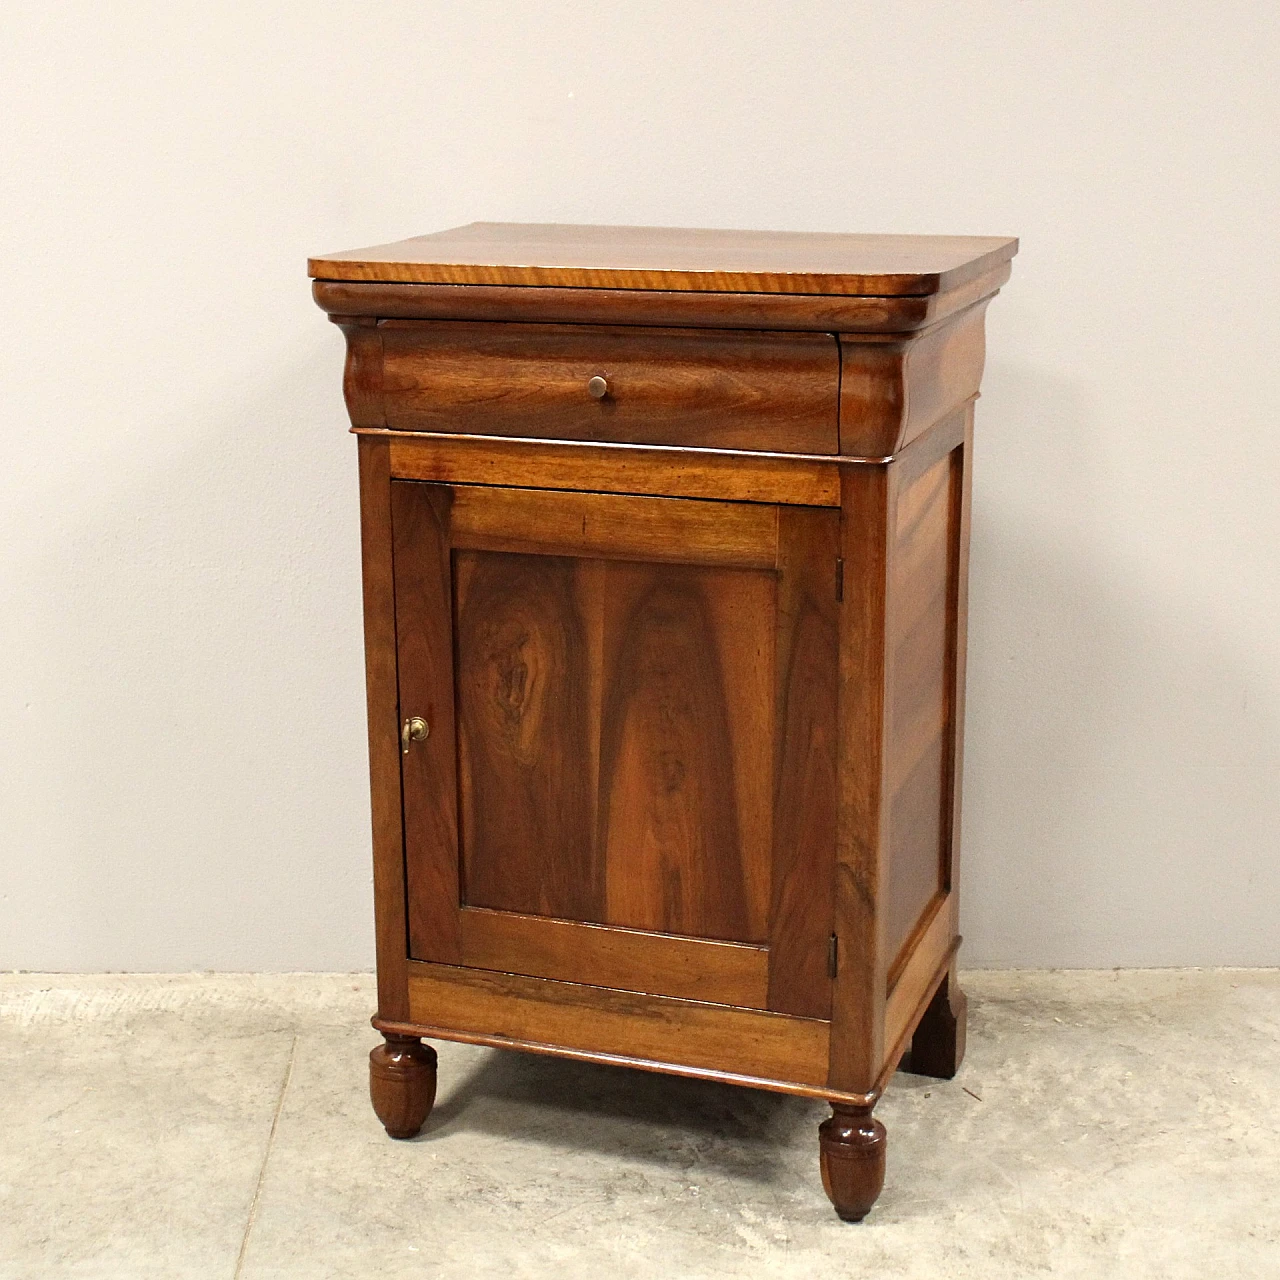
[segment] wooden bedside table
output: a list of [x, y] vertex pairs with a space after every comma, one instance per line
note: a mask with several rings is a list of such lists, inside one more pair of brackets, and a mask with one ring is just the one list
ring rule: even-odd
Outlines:
[[387, 246], [312, 259], [315, 299], [347, 335], [345, 396], [359, 444], [376, 912], [380, 1047], [370, 1056], [373, 1105], [392, 1137], [418, 1133], [434, 1101], [436, 1056], [421, 1037], [452, 1039], [726, 1081], [830, 1100], [834, 1115], [819, 1128], [823, 1183], [842, 1218], [863, 1218], [883, 1185], [885, 1132], [871, 1111], [905, 1051], [915, 1072], [951, 1077], [964, 1053], [965, 1002], [955, 977], [971, 424], [984, 358], [984, 308], [1008, 277], [1017, 241], [999, 238], [876, 236], [475, 224]]

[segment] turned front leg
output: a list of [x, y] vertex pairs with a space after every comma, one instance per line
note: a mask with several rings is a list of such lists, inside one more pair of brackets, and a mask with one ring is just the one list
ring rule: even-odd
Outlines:
[[390, 1136], [399, 1139], [413, 1138], [420, 1131], [434, 1104], [437, 1080], [437, 1055], [434, 1049], [415, 1037], [384, 1033], [385, 1044], [377, 1046], [370, 1053], [370, 1092], [373, 1108]]
[[863, 1219], [877, 1199], [884, 1184], [887, 1137], [884, 1125], [874, 1119], [870, 1108], [856, 1108], [833, 1104], [833, 1115], [819, 1126], [821, 1172], [824, 1187], [839, 1216], [846, 1221], [857, 1222]]

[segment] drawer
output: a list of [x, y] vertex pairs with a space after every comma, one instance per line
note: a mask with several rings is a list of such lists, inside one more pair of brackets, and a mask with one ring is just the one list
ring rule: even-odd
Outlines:
[[832, 334], [388, 320], [381, 323], [381, 406], [386, 427], [402, 430], [822, 454], [838, 453], [839, 352]]

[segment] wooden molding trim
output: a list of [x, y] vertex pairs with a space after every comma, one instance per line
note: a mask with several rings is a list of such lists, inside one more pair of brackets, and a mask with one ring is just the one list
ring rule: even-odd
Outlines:
[[526, 488], [573, 489], [622, 494], [627, 493], [792, 505], [838, 507], [840, 502], [839, 471], [830, 458], [660, 446], [564, 442], [435, 433], [389, 432], [392, 476], [399, 479]]
[[767, 1007], [769, 955], [766, 947], [678, 936], [465, 906], [461, 912], [462, 963], [468, 967], [747, 1008], [762, 1009]]
[[747, 1077], [793, 1093], [798, 1086], [812, 1091], [809, 1096], [832, 1097], [826, 1083], [830, 1026], [829, 1022], [518, 975], [493, 973], [423, 962], [408, 962], [408, 1022], [428, 1034], [450, 1039], [484, 1037], [484, 1043], [543, 1047], [544, 1051], [563, 1051], [660, 1069], [696, 1070], [710, 1078]]
[[891, 456], [977, 395], [985, 360], [984, 316], [990, 297], [985, 297], [926, 333], [898, 341], [869, 341], [850, 334], [841, 334], [840, 456]]
[[885, 1030], [886, 1060], [896, 1062], [902, 1051], [898, 1046], [905, 1043], [928, 1004], [960, 941], [953, 933], [949, 895], [942, 894], [935, 898], [927, 910], [917, 931], [915, 944], [902, 965], [887, 996], [885, 1008]]
[[994, 294], [1011, 276], [1011, 262], [1007, 262], [945, 293], [920, 296], [853, 296], [618, 289], [515, 285], [474, 285], [314, 280], [312, 294], [317, 305], [339, 324], [351, 317], [390, 319], [469, 320], [790, 330], [854, 333], [912, 333], [933, 325], [978, 300]]

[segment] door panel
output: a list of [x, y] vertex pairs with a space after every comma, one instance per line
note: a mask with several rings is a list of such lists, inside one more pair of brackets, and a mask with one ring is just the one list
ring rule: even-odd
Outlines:
[[401, 716], [419, 715], [427, 720], [431, 733], [401, 757], [407, 876], [407, 907], [411, 955], [426, 955], [445, 963], [460, 963], [461, 951], [458, 916], [459, 890], [454, 713], [453, 642], [450, 553], [447, 533], [452, 494], [445, 486], [392, 483], [393, 574], [395, 593], [397, 668]]
[[458, 485], [448, 487], [454, 496], [451, 514], [452, 545], [481, 549], [670, 563], [721, 564], [774, 569], [776, 557], [779, 510], [776, 506], [573, 492]]
[[604, 880], [594, 855], [596, 733], [592, 724], [599, 657], [584, 606], [589, 595], [580, 579], [594, 577], [594, 562], [561, 557], [458, 550], [454, 553], [460, 813], [464, 903], [490, 908], [588, 921], [599, 919]]
[[[827, 1017], [830, 999], [827, 956], [834, 857], [835, 512], [680, 500], [395, 482], [397, 616], [402, 716], [422, 715], [423, 698], [435, 708], [431, 736], [404, 756], [410, 955], [419, 959], [493, 967], [603, 985]], [[457, 721], [439, 711], [451, 682]], [[452, 631], [452, 652], [440, 663], [441, 631]]]
[[810, 1017], [829, 1017], [831, 981], [828, 969], [834, 893], [834, 842], [836, 826], [836, 673], [838, 662], [838, 601], [834, 584], [839, 544], [839, 518], [818, 509], [793, 507], [780, 510], [776, 662], [775, 803], [773, 813], [773, 891], [770, 928], [769, 1008]]
[[769, 953], [767, 948], [601, 926], [554, 918], [485, 910], [468, 906], [461, 910], [463, 965], [613, 988], [632, 986], [638, 973], [645, 973], [648, 988], [669, 996], [762, 1009], [767, 1007]]
[[607, 565], [604, 577], [604, 672], [597, 846], [604, 866], [606, 922], [642, 929], [750, 943], [767, 940], [771, 841], [772, 652], [775, 581], [773, 572], [627, 563]]
[[770, 897], [772, 759], [772, 659], [775, 576], [771, 572], [459, 550], [454, 555], [463, 901], [469, 905], [698, 937], [753, 943], [767, 938]]

